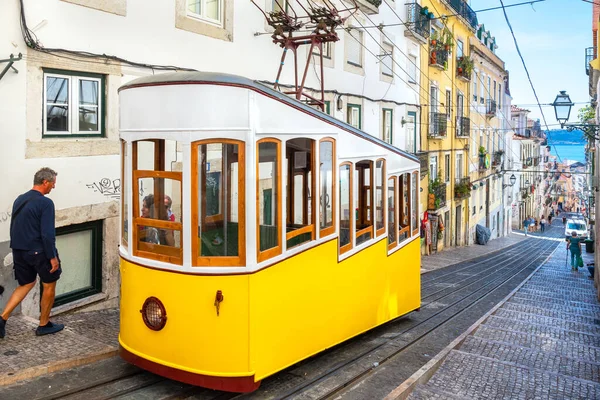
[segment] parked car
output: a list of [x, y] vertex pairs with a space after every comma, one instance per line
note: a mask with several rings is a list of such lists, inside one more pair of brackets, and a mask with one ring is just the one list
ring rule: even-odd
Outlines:
[[572, 236], [572, 232], [576, 232], [579, 237], [587, 238], [588, 234], [586, 221], [582, 219], [568, 219], [565, 229], [565, 237], [568, 238]]

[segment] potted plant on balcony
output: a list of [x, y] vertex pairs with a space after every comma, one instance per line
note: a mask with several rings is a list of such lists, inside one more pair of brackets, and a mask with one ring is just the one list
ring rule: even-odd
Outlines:
[[442, 181], [440, 177], [441, 175], [439, 172], [438, 175], [434, 180], [429, 180], [428, 191], [429, 191], [428, 198], [428, 207], [431, 209], [438, 209], [441, 204], [441, 198], [437, 194], [438, 190], [442, 185]]
[[455, 198], [462, 199], [470, 196], [471, 190], [471, 188], [470, 183], [466, 182], [460, 182], [455, 185]]
[[463, 56], [458, 58], [457, 66], [457, 70], [458, 74], [464, 77], [469, 78], [471, 77], [474, 66], [474, 62], [471, 58], [466, 56]]

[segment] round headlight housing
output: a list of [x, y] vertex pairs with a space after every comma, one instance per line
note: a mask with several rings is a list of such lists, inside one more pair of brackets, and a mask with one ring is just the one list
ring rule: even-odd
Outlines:
[[163, 329], [166, 324], [167, 318], [166, 310], [163, 304], [158, 298], [154, 297], [148, 297], [145, 301], [141, 310], [142, 317], [145, 324], [149, 329], [156, 331]]

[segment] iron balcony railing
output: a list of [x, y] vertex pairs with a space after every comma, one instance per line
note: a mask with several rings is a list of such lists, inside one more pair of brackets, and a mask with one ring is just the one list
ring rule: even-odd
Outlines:
[[433, 66], [436, 66], [442, 69], [446, 69], [447, 67], [448, 57], [449, 51], [442, 48], [440, 49], [435, 49], [435, 48], [431, 50], [429, 64]]
[[429, 191], [428, 208], [430, 210], [436, 210], [445, 207], [447, 198], [446, 194], [446, 190], [447, 186], [446, 183], [437, 183], [435, 187], [434, 186], [430, 192]]
[[444, 113], [435, 112], [431, 112], [430, 115], [429, 133], [429, 137], [435, 138], [440, 137], [445, 137], [447, 134], [447, 115]]
[[431, 23], [429, 19], [422, 12], [423, 8], [419, 4], [415, 2], [416, 3], [407, 3], [407, 12], [408, 20], [406, 26], [407, 29], [414, 33], [426, 39], [430, 36], [430, 27]]
[[589, 75], [590, 66], [590, 62], [594, 59], [594, 47], [589, 47], [585, 49], [585, 64], [586, 74]]
[[456, 136], [459, 137], [469, 137], [470, 135], [470, 119], [466, 117], [462, 117], [458, 116], [457, 118], [456, 125]]
[[478, 27], [478, 22], [476, 13], [472, 9], [464, 0], [447, 0], [451, 7], [455, 10], [457, 14], [464, 18], [475, 31]]
[[496, 115], [497, 109], [497, 105], [496, 100], [489, 99], [487, 100], [486, 111], [486, 115], [488, 116], [492, 116]]

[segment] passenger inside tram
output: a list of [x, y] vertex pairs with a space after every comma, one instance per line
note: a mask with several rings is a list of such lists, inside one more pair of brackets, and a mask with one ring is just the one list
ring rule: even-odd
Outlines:
[[[172, 230], [159, 229], [152, 227], [144, 226], [140, 226], [140, 231], [139, 235], [142, 242], [165, 245], [172, 246], [174, 245], [174, 238]], [[141, 212], [141, 218], [148, 218], [155, 219], [154, 214], [154, 194], [149, 194], [143, 198]], [[167, 201], [168, 196], [165, 196], [165, 204]]]

